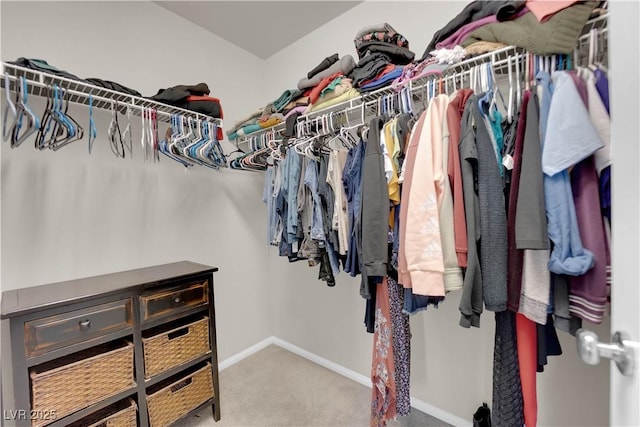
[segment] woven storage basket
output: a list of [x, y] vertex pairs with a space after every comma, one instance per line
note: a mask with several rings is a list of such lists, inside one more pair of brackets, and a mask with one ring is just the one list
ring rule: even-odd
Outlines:
[[[58, 419], [131, 388], [135, 385], [134, 377], [133, 344], [128, 342], [124, 346], [104, 352], [105, 346], [99, 346], [92, 349], [98, 354], [53, 369], [40, 372], [32, 370], [30, 374], [31, 378], [32, 406], [33, 411], [55, 412]], [[34, 420], [31, 425], [38, 427], [48, 424], [55, 420]]]
[[209, 318], [206, 317], [197, 321], [148, 338], [143, 338], [145, 373], [145, 378], [150, 378], [153, 376], [192, 360], [210, 351], [209, 338]]
[[212, 376], [211, 364], [207, 362], [207, 365], [186, 377], [179, 380], [167, 386], [148, 396], [147, 399], [150, 427], [162, 427], [167, 426], [174, 422], [188, 412], [196, 408], [214, 396]]
[[137, 427], [137, 408], [136, 404], [131, 398], [126, 401], [118, 402], [115, 408], [108, 407], [81, 420], [68, 426], [70, 427]]

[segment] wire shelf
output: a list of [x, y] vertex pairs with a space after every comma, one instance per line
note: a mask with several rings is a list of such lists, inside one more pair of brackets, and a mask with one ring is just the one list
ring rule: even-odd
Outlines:
[[[424, 103], [428, 100], [430, 85], [439, 80], [452, 81], [458, 79], [464, 83], [470, 80], [472, 71], [477, 67], [490, 62], [493, 73], [498, 76], [507, 74], [515, 59], [523, 59], [528, 54], [525, 49], [513, 46], [506, 47], [481, 55], [475, 56], [449, 66], [442, 72], [421, 77], [406, 82], [405, 86], [410, 90], [412, 103], [420, 102]], [[320, 117], [330, 115], [343, 114], [350, 123], [354, 120], [361, 120], [362, 124], [375, 115], [379, 114], [381, 101], [385, 96], [396, 95], [401, 88], [387, 86], [374, 91], [363, 93], [360, 96], [326, 108], [308, 113], [300, 116], [297, 121], [311, 122], [318, 121]], [[608, 32], [607, 25], [608, 21], [606, 13], [587, 22], [582, 31], [572, 57], [574, 65], [584, 65], [587, 61], [589, 49], [596, 48], [597, 54], [595, 60], [607, 64], [607, 40]], [[268, 141], [283, 138], [285, 127], [284, 122], [272, 127], [239, 138], [234, 141], [236, 147], [245, 146], [252, 150], [258, 149], [266, 146]]]
[[[172, 115], [180, 115], [204, 121], [210, 121], [222, 128], [222, 120], [203, 114], [140, 97], [97, 86], [85, 82], [62, 77], [56, 75], [3, 62], [2, 67], [2, 73], [8, 75], [9, 83], [9, 89], [14, 92], [21, 76], [26, 80], [29, 94], [44, 97], [49, 97], [50, 88], [54, 85], [64, 88], [69, 102], [73, 104], [89, 106], [90, 97], [94, 108], [109, 110], [115, 107], [121, 114], [126, 114], [129, 108], [135, 115], [141, 116], [144, 109], [149, 108], [157, 111], [158, 120], [169, 123]], [[7, 90], [4, 77], [2, 76], [0, 86]]]

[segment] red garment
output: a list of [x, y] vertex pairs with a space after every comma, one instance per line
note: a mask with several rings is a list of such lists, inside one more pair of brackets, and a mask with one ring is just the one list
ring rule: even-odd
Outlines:
[[524, 406], [524, 418], [526, 427], [536, 427], [537, 423], [537, 386], [536, 382], [537, 366], [537, 324], [520, 313], [516, 313], [516, 328], [518, 356]]
[[344, 74], [341, 72], [337, 72], [321, 80], [320, 83], [313, 88], [312, 89], [309, 94], [310, 102], [311, 105], [315, 104], [319, 98], [323, 89], [327, 87], [330, 83], [338, 77], [342, 76]]
[[387, 421], [395, 419], [397, 412], [396, 398], [397, 394], [395, 376], [392, 324], [387, 276], [377, 285], [376, 296], [375, 326], [371, 378], [372, 382], [371, 427], [382, 427], [386, 426]]
[[387, 66], [380, 71], [378, 73], [374, 78], [367, 80], [364, 81], [359, 84], [359, 88], [365, 85], [376, 81], [385, 75], [395, 70], [396, 66], [396, 65], [392, 64], [388, 64]]
[[[221, 102], [218, 98], [207, 96], [201, 96], [191, 95], [186, 98], [186, 102], [203, 101], [209, 101], [218, 103], [220, 110], [220, 119], [224, 118]], [[217, 140], [222, 141], [224, 137], [222, 127], [218, 127], [217, 132]]]
[[458, 146], [459, 144], [461, 125], [461, 119], [467, 100], [474, 92], [469, 89], [461, 89], [451, 101], [447, 109], [447, 121], [450, 135], [448, 157], [448, 171], [449, 181], [452, 189], [454, 210], [454, 231], [456, 252], [459, 266], [465, 268], [467, 267], [467, 258], [468, 246], [466, 222], [463, 193], [460, 158]]

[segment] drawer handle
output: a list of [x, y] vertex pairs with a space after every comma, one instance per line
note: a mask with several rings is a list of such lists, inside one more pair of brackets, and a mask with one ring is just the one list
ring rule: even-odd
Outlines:
[[188, 378], [171, 387], [171, 392], [174, 393], [175, 393], [191, 384], [193, 381], [193, 379], [192, 378]]
[[90, 320], [83, 320], [85, 321], [80, 321], [79, 323], [81, 330], [88, 330], [90, 327]]
[[179, 297], [175, 297], [174, 302], [177, 304], [181, 302], [181, 298]]
[[189, 327], [186, 327], [179, 330], [172, 332], [168, 334], [168, 340], [172, 340], [179, 337], [186, 335], [189, 333]]

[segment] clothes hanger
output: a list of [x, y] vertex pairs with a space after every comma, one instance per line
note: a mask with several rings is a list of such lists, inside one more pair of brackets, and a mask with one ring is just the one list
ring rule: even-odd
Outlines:
[[96, 139], [97, 135], [97, 131], [94, 120], [93, 115], [93, 99], [92, 95], [89, 95], [89, 120], [88, 151], [91, 155], [93, 145]]
[[[3, 117], [3, 134], [2, 132], [3, 141], [7, 141], [11, 134], [14, 125], [17, 119], [17, 111], [15, 103], [11, 99], [9, 74], [5, 71], [4, 75], [5, 101]], [[10, 123], [8, 122], [9, 116], [10, 112], [12, 119]]]
[[[40, 129], [40, 121], [28, 104], [28, 88], [27, 81], [22, 76], [19, 78], [18, 93], [18, 101], [16, 105], [18, 116], [15, 122], [11, 140], [11, 147], [14, 148], [20, 145], [24, 140]], [[25, 131], [21, 134], [19, 133], [22, 126], [22, 122], [25, 117], [27, 118], [28, 124]]]
[[[57, 113], [67, 131], [67, 137], [58, 136], [50, 143], [49, 147], [55, 151], [67, 145], [72, 142], [82, 139], [84, 132], [83, 128], [78, 123], [75, 119], [68, 114], [69, 103], [67, 95], [68, 91], [60, 86], [59, 90], [58, 107]], [[64, 104], [64, 111], [61, 109]]]
[[40, 128], [36, 135], [36, 138], [34, 144], [36, 149], [42, 150], [46, 148], [46, 137], [50, 130], [53, 121], [52, 114], [53, 103], [52, 90], [51, 86], [46, 86], [46, 99], [47, 103], [43, 114]]
[[118, 105], [117, 101], [111, 101], [111, 120], [107, 132], [108, 139], [110, 143], [110, 147], [115, 156], [123, 158], [125, 157], [125, 150], [124, 145], [122, 141], [122, 136], [119, 124], [118, 119], [117, 113]]
[[129, 153], [129, 157], [133, 159], [133, 144], [131, 128], [132, 109], [131, 106], [127, 105], [126, 115], [127, 117], [127, 125], [124, 130], [122, 134], [122, 141], [125, 147]]

